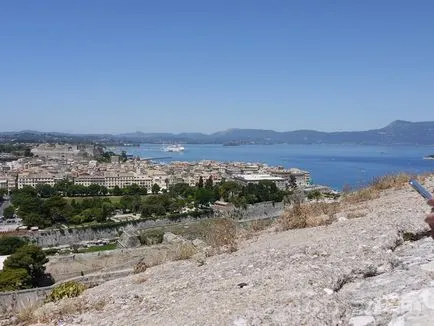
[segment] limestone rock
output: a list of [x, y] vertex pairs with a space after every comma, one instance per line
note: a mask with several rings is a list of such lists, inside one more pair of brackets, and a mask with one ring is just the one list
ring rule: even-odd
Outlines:
[[185, 242], [185, 239], [182, 237], [178, 235], [176, 235], [170, 232], [165, 232], [163, 236], [163, 243], [168, 244], [173, 244]]
[[[85, 291], [77, 300], [83, 300], [90, 308], [62, 315], [66, 325], [117, 325], [121, 326], [142, 325], [247, 325], [340, 325], [369, 326], [379, 325], [402, 326], [431, 325], [434, 318], [434, 281], [430, 262], [434, 262], [434, 240], [424, 236], [428, 228], [424, 220], [427, 208], [424, 201], [408, 187], [389, 190], [377, 198], [362, 203], [366, 216], [350, 219], [324, 226], [280, 232], [265, 232], [254, 240], [239, 242], [239, 251], [206, 257], [206, 264], [199, 266], [192, 259], [166, 263], [146, 269], [146, 282], [137, 282], [137, 276], [133, 275], [105, 283]], [[165, 234], [165, 243], [183, 242], [182, 238], [172, 234]], [[47, 305], [34, 312], [43, 314], [45, 320], [50, 320], [50, 311]], [[355, 209], [352, 205], [343, 206], [342, 217]], [[434, 181], [430, 178], [424, 185], [434, 189]], [[103, 297], [106, 303], [102, 308], [97, 304]], [[243, 282], [250, 284], [242, 289], [236, 286]], [[59, 311], [71, 311], [60, 308], [67, 303], [59, 302]], [[411, 242], [405, 234], [412, 234]]]

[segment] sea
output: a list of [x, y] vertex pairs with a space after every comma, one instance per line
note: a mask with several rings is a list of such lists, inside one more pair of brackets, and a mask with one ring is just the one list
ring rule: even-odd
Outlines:
[[220, 144], [184, 144], [185, 150], [178, 153], [162, 151], [162, 145], [154, 144], [141, 144], [140, 147], [117, 147], [116, 150], [124, 150], [131, 156], [150, 159], [163, 164], [173, 161], [185, 161], [194, 162], [202, 160], [212, 160], [226, 162], [242, 162], [263, 163], [273, 166], [282, 166], [286, 168], [297, 168], [309, 171], [314, 184], [325, 185], [339, 191], [344, 187], [358, 188], [366, 185], [379, 176], [401, 172], [414, 173], [434, 172], [434, 160], [423, 159], [425, 156], [434, 154], [434, 146], [384, 146], [320, 144], [304, 145], [285, 144], [224, 146]]

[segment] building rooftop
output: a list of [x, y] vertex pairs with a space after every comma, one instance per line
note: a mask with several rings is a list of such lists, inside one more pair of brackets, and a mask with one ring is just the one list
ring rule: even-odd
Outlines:
[[246, 181], [263, 181], [267, 180], [278, 181], [284, 181], [285, 179], [281, 177], [272, 176], [267, 174], [244, 174], [240, 175], [237, 175], [234, 177], [242, 179]]

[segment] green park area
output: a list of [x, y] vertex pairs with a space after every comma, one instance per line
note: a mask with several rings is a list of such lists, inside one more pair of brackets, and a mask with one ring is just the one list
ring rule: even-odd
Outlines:
[[149, 195], [146, 188], [134, 184], [121, 189], [117, 187], [110, 190], [94, 183], [88, 187], [77, 185], [70, 181], [63, 180], [52, 187], [46, 184], [38, 185], [34, 188], [28, 186], [15, 190], [11, 194], [11, 205], [4, 213], [6, 218], [10, 218], [15, 212], [23, 220], [23, 224], [29, 227], [37, 226], [41, 229], [53, 227], [65, 228], [63, 226], [74, 227], [88, 225], [110, 224], [113, 216], [118, 213], [138, 214], [143, 219], [174, 218], [182, 216], [187, 211], [197, 217], [201, 211], [208, 211], [211, 204], [218, 200], [223, 200], [231, 203], [238, 207], [245, 207], [249, 204], [267, 201], [279, 202], [294, 189], [290, 189], [286, 191], [279, 190], [273, 181], [262, 181], [257, 184], [250, 184], [243, 186], [233, 181], [224, 181], [214, 184], [211, 178], [204, 180], [200, 178], [198, 183], [194, 187], [184, 183], [172, 184], [167, 191], [154, 184]]

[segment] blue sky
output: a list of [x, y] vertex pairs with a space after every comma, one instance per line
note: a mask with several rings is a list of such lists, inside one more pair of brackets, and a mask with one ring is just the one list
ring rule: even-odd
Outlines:
[[136, 131], [212, 132], [234, 127], [272, 129], [280, 131], [300, 129], [335, 130], [362, 130], [381, 127], [396, 119], [415, 121], [434, 120], [434, 1], [369, 0], [358, 1], [196, 0], [122, 1], [118, 0], [30, 1], [0, 1], [0, 131], [24, 130], [109, 133]]

